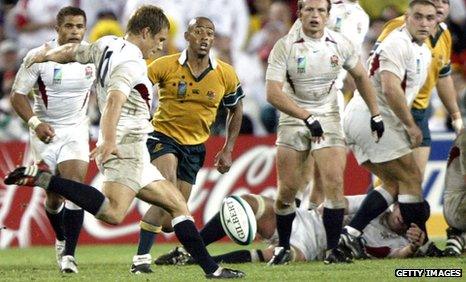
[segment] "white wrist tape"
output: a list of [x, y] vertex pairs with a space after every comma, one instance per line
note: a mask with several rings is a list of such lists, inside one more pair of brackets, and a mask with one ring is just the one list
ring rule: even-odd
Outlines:
[[462, 118], [456, 118], [458, 119], [453, 119], [452, 122], [452, 126], [457, 134], [461, 131], [464, 127], [463, 123]]
[[37, 116], [32, 116], [28, 121], [28, 125], [31, 129], [35, 130], [42, 122], [39, 120]]

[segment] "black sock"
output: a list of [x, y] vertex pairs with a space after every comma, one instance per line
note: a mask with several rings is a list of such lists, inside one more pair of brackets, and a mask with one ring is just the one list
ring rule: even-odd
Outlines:
[[323, 223], [325, 228], [327, 241], [327, 249], [333, 249], [337, 247], [341, 232], [344, 214], [344, 208], [332, 209], [324, 207], [323, 216]]
[[57, 240], [62, 241], [66, 239], [63, 222], [64, 208], [62, 208], [61, 211], [55, 214], [50, 212], [46, 209], [45, 208], [46, 214], [53, 229]]
[[251, 255], [249, 250], [238, 250], [240, 251], [235, 251], [220, 255], [212, 257], [215, 262], [220, 263], [242, 263], [251, 262]]
[[206, 246], [223, 238], [226, 234], [221, 224], [220, 215], [218, 212], [213, 218], [208, 221], [200, 231], [200, 235], [204, 242]]
[[140, 228], [139, 239], [138, 247], [137, 254], [138, 255], [144, 255], [150, 253], [150, 251], [154, 242], [156, 235], [156, 233]]
[[388, 204], [385, 198], [376, 190], [371, 190], [364, 199], [355, 215], [348, 225], [362, 232], [365, 227], [375, 218], [378, 216], [388, 208]]
[[277, 230], [279, 238], [279, 243], [278, 245], [285, 248], [286, 249], [290, 249], [290, 236], [291, 234], [293, 221], [295, 217], [296, 213], [292, 211], [292, 213], [286, 215], [282, 215], [276, 214], [276, 220]]
[[75, 210], [65, 208], [64, 215], [64, 224], [66, 237], [66, 241], [64, 255], [69, 255], [74, 257], [76, 247], [79, 237], [81, 229], [83, 222], [84, 214], [84, 210], [81, 209]]
[[184, 220], [177, 223], [173, 226], [175, 233], [177, 237], [187, 251], [201, 267], [206, 274], [209, 274], [214, 272], [218, 269], [218, 265], [212, 258], [205, 247], [204, 243], [197, 230], [195, 226], [193, 221], [189, 220]]
[[93, 187], [74, 181], [52, 176], [49, 184], [46, 190], [54, 192], [66, 198], [95, 216], [100, 209], [105, 200], [105, 196], [98, 190]]
[[404, 203], [400, 202], [399, 205], [402, 217], [405, 224], [409, 229], [411, 223], [415, 223], [421, 230], [425, 232], [426, 237], [426, 241], [427, 243], [427, 238], [426, 223], [428, 216], [426, 216], [425, 209], [425, 205], [423, 202], [411, 203]]

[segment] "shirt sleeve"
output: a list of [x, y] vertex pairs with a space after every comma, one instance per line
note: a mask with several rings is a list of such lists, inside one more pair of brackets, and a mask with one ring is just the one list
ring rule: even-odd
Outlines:
[[267, 71], [266, 72], [266, 80], [272, 80], [280, 82], [284, 82], [286, 80], [287, 64], [287, 60], [288, 54], [286, 50], [287, 49], [285, 45], [286, 41], [283, 37], [275, 44], [270, 54], [269, 54]]
[[406, 42], [399, 42], [399, 40], [391, 40], [388, 42], [383, 42], [379, 52], [380, 72], [385, 71], [391, 72], [395, 75], [401, 80], [403, 80], [406, 72], [406, 58], [409, 57], [408, 50], [406, 47]]
[[350, 40], [345, 37], [344, 38], [344, 43], [343, 50], [344, 54], [343, 55], [345, 59], [343, 64], [343, 68], [347, 70], [350, 70], [354, 68], [358, 62], [360, 57], [359, 53], [355, 47], [355, 46]]
[[19, 94], [26, 95], [32, 90], [38, 79], [39, 75], [39, 71], [40, 65], [38, 64], [34, 64], [28, 68], [25, 65], [25, 63], [32, 54], [30, 51], [23, 60], [23, 62], [19, 70], [16, 75], [14, 83], [12, 87], [12, 91]]
[[148, 77], [152, 84], [154, 85], [161, 82], [165, 80], [164, 70], [168, 70], [167, 69], [164, 65], [163, 60], [159, 59], [156, 59], [148, 65]]
[[107, 91], [119, 91], [123, 93], [128, 97], [132, 89], [140, 77], [147, 75], [143, 70], [147, 67], [136, 61], [126, 61], [126, 62], [115, 67], [109, 77]]
[[87, 44], [82, 43], [78, 46], [77, 51], [75, 57], [76, 61], [82, 64], [95, 63], [97, 60], [98, 55], [100, 51], [98, 43], [99, 41], [89, 44], [85, 43]]
[[225, 107], [234, 107], [245, 95], [242, 89], [241, 84], [239, 80], [237, 75], [234, 70], [231, 66], [228, 66], [226, 73], [226, 81], [225, 94], [222, 100], [222, 102]]
[[445, 25], [445, 44], [445, 64], [440, 68], [439, 73], [439, 77], [445, 77], [450, 75], [452, 71], [450, 58], [451, 58], [452, 41], [451, 34]]

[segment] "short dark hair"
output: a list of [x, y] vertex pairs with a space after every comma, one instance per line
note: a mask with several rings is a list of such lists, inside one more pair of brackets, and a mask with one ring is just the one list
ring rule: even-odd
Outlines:
[[435, 8], [437, 8], [434, 3], [429, 0], [412, 0], [409, 4], [409, 8], [411, 9], [416, 5], [424, 5], [431, 6]]
[[60, 26], [64, 21], [66, 16], [82, 16], [84, 19], [85, 24], [87, 20], [85, 12], [81, 9], [77, 7], [69, 6], [68, 6], [61, 8], [56, 17], [56, 19], [57, 25]]
[[144, 5], [137, 9], [132, 15], [128, 22], [126, 30], [129, 33], [137, 35], [145, 28], [149, 28], [151, 34], [154, 35], [158, 34], [163, 28], [170, 28], [170, 24], [168, 19], [161, 9], [155, 6], [151, 5]]
[[[306, 0], [298, 0], [297, 4], [298, 6], [298, 14], [299, 12], [303, 7], [304, 5], [304, 1]], [[332, 5], [331, 0], [327, 0], [328, 7], [327, 8], [327, 12], [330, 12], [331, 8]]]

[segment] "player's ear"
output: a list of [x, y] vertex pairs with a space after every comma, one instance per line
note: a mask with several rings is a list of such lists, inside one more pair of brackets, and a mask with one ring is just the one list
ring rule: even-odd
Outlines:
[[57, 33], [59, 32], [59, 26], [57, 25], [55, 25], [54, 28]]
[[150, 33], [150, 28], [148, 27], [144, 27], [141, 31], [142, 38], [145, 39], [149, 37]]
[[189, 33], [187, 30], [185, 33], [184, 31], [184, 38], [187, 42], [188, 41], [188, 37]]

